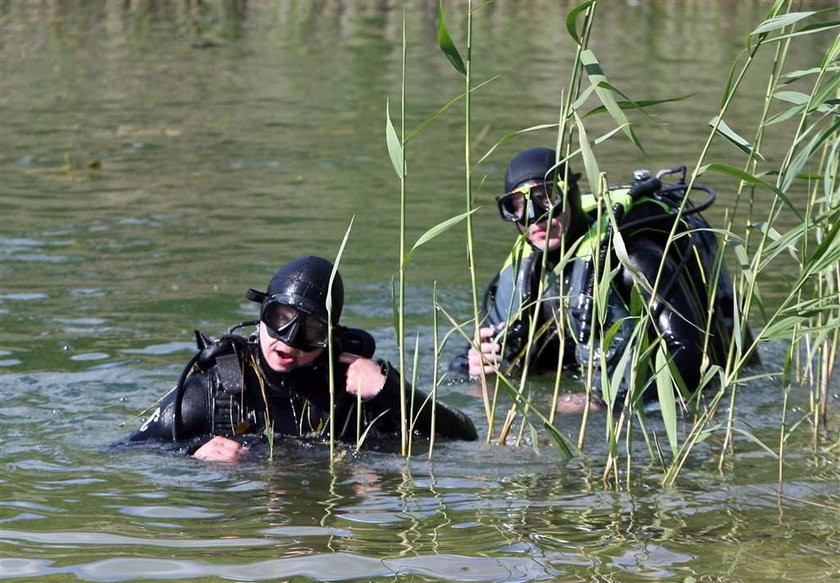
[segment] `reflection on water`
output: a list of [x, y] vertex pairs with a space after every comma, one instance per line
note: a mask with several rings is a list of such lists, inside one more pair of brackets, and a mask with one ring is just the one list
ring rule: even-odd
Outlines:
[[[626, 491], [614, 492], [601, 482], [605, 437], [594, 430], [588, 434], [587, 459], [563, 463], [546, 442], [510, 448], [479, 444], [444, 444], [429, 463], [423, 453], [408, 462], [388, 453], [346, 451], [332, 469], [320, 445], [283, 440], [272, 465], [260, 450], [239, 466], [215, 466], [157, 451], [110, 447], [141, 423], [142, 411], [171, 386], [192, 349], [194, 327], [214, 335], [252, 314], [243, 290], [261, 286], [276, 266], [304, 252], [333, 257], [351, 217], [356, 218], [342, 266], [347, 292], [346, 322], [375, 332], [382, 356], [395, 359], [389, 295], [398, 246], [398, 189], [383, 140], [385, 101], [399, 99], [402, 4], [394, 2], [159, 2], [132, 0], [121, 2], [0, 2], [0, 178], [0, 392], [0, 481], [0, 571], [5, 579], [109, 581], [136, 580], [427, 580], [472, 581], [599, 580], [824, 580], [840, 571], [837, 449], [818, 454], [804, 422], [786, 444], [784, 489], [777, 489], [778, 459], [745, 437], [721, 476], [715, 468], [722, 443], [715, 434], [699, 445], [677, 489], [660, 489], [661, 469], [641, 442], [630, 444], [636, 458]], [[764, 16], [766, 2], [653, 2], [600, 5], [593, 46], [613, 82], [636, 99], [694, 95], [633, 119], [648, 155], [618, 138], [598, 147], [598, 157], [613, 182], [624, 182], [634, 168], [693, 164], [717, 106], [724, 78], [744, 36]], [[472, 115], [476, 155], [512, 131], [556, 120], [573, 47], [565, 32], [566, 2], [536, 1], [483, 3], [475, 8], [474, 73], [478, 80], [501, 76], [473, 96]], [[409, 143], [409, 240], [463, 209], [463, 118], [457, 107], [439, 118]], [[408, 276], [408, 324], [421, 335], [420, 385], [431, 380], [431, 309], [433, 281], [446, 308], [460, 317], [471, 310], [461, 234], [452, 232], [416, 252]], [[463, 90], [461, 81], [436, 46], [436, 2], [407, 3], [408, 44], [407, 115], [409, 128]], [[479, 278], [489, 280], [511, 243], [491, 207], [506, 161], [521, 148], [554, 142], [549, 131], [505, 143], [476, 170]], [[775, 380], [744, 388], [739, 402], [738, 427], [778, 449], [780, 394]], [[733, 128], [750, 128], [765, 86], [759, 74], [731, 113]], [[447, 386], [444, 400], [483, 420], [482, 408], [468, 386]], [[809, 67], [825, 45], [808, 38], [790, 55], [792, 69]], [[453, 2], [446, 10], [455, 41], [463, 47], [464, 6]], [[709, 220], [720, 225], [733, 196], [723, 180]], [[789, 420], [796, 423], [808, 408], [806, 391], [792, 390]], [[719, 143], [709, 157], [738, 165], [739, 153]], [[586, 119], [592, 136], [612, 128], [605, 115]], [[781, 365], [783, 348], [770, 346], [764, 356], [767, 370]], [[577, 436], [577, 418], [560, 418], [561, 430]], [[768, 142], [763, 153], [772, 160], [788, 144]], [[548, 391], [550, 382], [536, 379], [535, 392]], [[829, 427], [837, 424], [835, 396]], [[654, 415], [650, 429], [663, 435]]]
[[[585, 578], [600, 572], [621, 581], [675, 580], [712, 574], [726, 580], [775, 580], [794, 569], [805, 581], [838, 568], [838, 478], [836, 460], [807, 453], [807, 436], [795, 434], [787, 460], [785, 489], [776, 487], [776, 462], [772, 455], [747, 442], [737, 445], [741, 454], [722, 477], [715, 470], [719, 438], [701, 444], [678, 489], [661, 490], [657, 466], [638, 463], [626, 492], [605, 490], [598, 465], [580, 459], [564, 465], [545, 442], [539, 450], [468, 443], [443, 444], [430, 464], [421, 454], [409, 463], [392, 454], [344, 451], [331, 472], [325, 447], [290, 439], [278, 443], [275, 464], [266, 464], [263, 450], [237, 466], [214, 465], [155, 451], [102, 445], [121, 439], [130, 428], [119, 425], [147, 403], [150, 385], [158, 395], [173, 373], [126, 375], [125, 369], [105, 369], [83, 373], [3, 375], [3, 385], [18, 388], [2, 408], [4, 479], [0, 535], [4, 547], [3, 574], [9, 577], [73, 576], [91, 581], [149, 578], [263, 580], [302, 577], [318, 580], [384, 580], [397, 574], [455, 581], [522, 581]], [[753, 386], [743, 414], [755, 434], [770, 444], [779, 430], [774, 383]], [[594, 437], [593, 462], [597, 457], [602, 434]], [[805, 393], [793, 395], [795, 405], [804, 405]], [[480, 405], [474, 403], [470, 412], [480, 420]], [[560, 425], [575, 433], [574, 424], [561, 419]], [[638, 441], [636, 455], [642, 458], [645, 444]]]

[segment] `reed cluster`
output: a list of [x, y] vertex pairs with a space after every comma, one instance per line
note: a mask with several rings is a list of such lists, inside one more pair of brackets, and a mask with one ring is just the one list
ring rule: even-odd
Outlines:
[[[781, 481], [785, 444], [793, 430], [810, 427], [816, 448], [825, 446], [828, 395], [840, 343], [840, 186], [837, 179], [840, 162], [840, 37], [835, 36], [809, 70], [787, 71], [786, 56], [804, 36], [835, 30], [840, 26], [829, 11], [795, 11], [792, 0], [777, 0], [769, 9], [764, 20], [745, 38], [745, 48], [722, 83], [719, 112], [709, 122], [708, 137], [691, 168], [688, 191], [703, 174], [716, 173], [730, 180], [737, 194], [725, 225], [713, 231], [720, 242], [713, 279], [725, 262], [734, 263], [735, 329], [724, 364], [705, 363], [699, 389], [687, 392], [670, 364], [661, 338], [648, 338], [653, 299], [662, 285], [662, 270], [634, 307], [634, 330], [613, 378], [602, 378], [602, 395], [607, 405], [605, 434], [609, 445], [602, 478], [618, 486], [631, 479], [633, 465], [631, 441], [637, 431], [647, 444], [649, 463], [662, 467], [663, 485], [673, 484], [697, 444], [714, 434], [721, 434], [720, 466], [733, 451], [736, 433], [759, 444], [778, 457]], [[462, 337], [478, 348], [482, 314], [476, 276], [472, 216], [474, 208], [473, 170], [503, 143], [532, 131], [555, 131], [558, 162], [569, 161], [582, 169], [607, 224], [615, 224], [607, 181], [594, 152], [597, 145], [609, 139], [625, 139], [643, 148], [625, 112], [650, 108], [679, 97], [650, 101], [632, 101], [611, 83], [589, 41], [599, 1], [587, 0], [569, 10], [565, 29], [576, 45], [571, 77], [558, 105], [558, 119], [502, 136], [482, 156], [473, 153], [470, 122], [471, 94], [493, 79], [475, 85], [472, 75], [472, 15], [482, 4], [466, 1], [466, 46], [460, 52], [448, 31], [443, 2], [439, 8], [438, 40], [441, 51], [464, 81], [464, 90], [407, 133], [405, 126], [406, 37], [403, 19], [402, 78], [398, 131], [393, 123], [390, 103], [385, 105], [385, 139], [399, 185], [401, 230], [397, 277], [393, 297], [394, 324], [399, 346], [399, 365], [405, 376], [408, 360], [404, 319], [405, 275], [414, 252], [423, 244], [457, 225], [464, 224], [467, 265], [472, 296], [472, 315], [462, 320], [434, 299], [435, 361], [430, 403], [433, 407], [442, 376], [440, 358], [446, 341]], [[456, 103], [464, 106], [464, 212], [429, 229], [409, 250], [405, 240], [406, 203], [410, 193], [406, 178], [407, 145], [414, 136]], [[584, 411], [577, 440], [557, 428], [554, 404], [564, 380], [558, 369], [549, 411], [541, 411], [528, 385], [529, 349], [538, 331], [531, 325], [524, 356], [515, 372], [498, 370], [496, 376], [479, 378], [489, 441], [522, 443], [526, 431], [535, 445], [547, 436], [565, 459], [582, 455], [590, 418]], [[783, 411], [778, 444], [765, 444], [735, 424], [739, 390], [760, 377], [773, 377], [780, 387], [779, 401]], [[752, 136], [741, 136], [725, 120], [757, 55], [770, 51], [773, 59], [759, 121]], [[762, 302], [762, 289], [785, 254], [793, 257], [798, 270], [779, 306], [771, 309]], [[784, 367], [779, 371], [747, 367], [763, 344], [781, 340], [788, 346]], [[789, 137], [789, 147], [780, 166], [772, 167], [761, 154], [763, 142], [772, 131]], [[796, 384], [811, 387], [811, 409], [794, 420], [787, 408], [788, 391]], [[724, 139], [737, 148], [738, 163], [708, 160], [710, 145]], [[616, 127], [603, 135], [590, 137], [585, 122], [592, 115], [610, 115]], [[652, 381], [659, 394], [659, 413], [644, 412], [640, 393]], [[410, 456], [413, 411], [402, 411], [402, 453]], [[601, 355], [613, 331], [603, 328], [591, 337], [590, 355]], [[662, 415], [666, 445], [646, 425], [648, 415]], [[613, 382], [628, 372], [632, 380], [621, 404]], [[615, 228], [611, 234], [618, 262], [633, 268], [621, 252], [621, 234]], [[782, 229], [777, 221], [782, 212], [794, 213], [800, 222], [794, 228]], [[607, 290], [614, 265], [603, 265], [597, 272], [604, 274], [594, 289]], [[597, 293], [593, 314], [605, 313], [606, 293]], [[756, 204], [759, 191], [770, 193], [770, 205]], [[592, 388], [592, 366], [583, 377], [588, 395]], [[439, 340], [439, 316], [451, 327]], [[675, 221], [667, 245], [677, 244]], [[549, 301], [542, 288], [533, 302]], [[412, 365], [417, 378], [417, 338]], [[593, 316], [594, 328], [605, 323]], [[562, 249], [564, 258], [573, 250]]]

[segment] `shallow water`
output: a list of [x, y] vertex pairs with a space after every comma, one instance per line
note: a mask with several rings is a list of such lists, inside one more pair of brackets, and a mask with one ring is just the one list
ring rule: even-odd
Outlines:
[[[439, 445], [430, 463], [420, 442], [410, 462], [387, 452], [346, 452], [331, 466], [324, 446], [287, 440], [277, 444], [273, 463], [262, 449], [238, 466], [209, 465], [163, 452], [109, 446], [138, 426], [142, 412], [171, 386], [191, 353], [193, 328], [217, 335], [233, 322], [253, 317], [243, 290], [262, 286], [276, 266], [300, 254], [334, 256], [352, 216], [356, 218], [341, 268], [348, 294], [344, 322], [372, 330], [383, 356], [396, 361], [389, 294], [398, 248], [398, 188], [383, 140], [385, 101], [390, 98], [393, 117], [399, 103], [401, 11], [397, 3], [208, 3], [196, 14], [173, 2], [0, 3], [0, 204], [0, 460], [0, 573], [4, 579], [40, 581], [214, 580], [443, 581], [819, 581], [840, 578], [840, 474], [837, 451], [815, 444], [806, 420], [787, 442], [782, 488], [775, 456], [741, 435], [722, 475], [716, 468], [722, 439], [716, 434], [698, 446], [676, 487], [661, 489], [661, 467], [648, 461], [642, 440], [633, 443], [633, 471], [620, 491], [601, 482], [605, 451], [600, 413], [591, 422], [585, 458], [564, 463], [543, 437], [518, 447], [455, 443]], [[601, 8], [593, 46], [613, 83], [637, 99], [694, 94], [637, 120], [648, 155], [615, 138], [596, 152], [614, 182], [623, 182], [634, 168], [691, 164], [702, 144], [731, 61], [768, 7], [759, 2], [615, 2]], [[554, 121], [571, 59], [563, 6], [553, 2], [497, 2], [476, 10], [473, 54], [477, 79], [502, 76], [473, 97], [473, 129], [478, 153], [512, 130]], [[464, 207], [461, 109], [448, 111], [409, 144], [409, 241]], [[469, 313], [469, 291], [460, 230], [417, 251], [408, 275], [409, 326], [421, 337], [419, 385], [430, 383], [433, 281], [445, 307], [459, 318]], [[435, 4], [411, 3], [407, 10], [409, 128], [462, 90], [462, 83], [435, 45]], [[504, 144], [475, 173], [482, 209], [475, 215], [480, 280], [490, 279], [511, 242], [491, 203], [507, 159], [524, 147], [554, 142], [550, 131]], [[777, 450], [781, 394], [776, 381], [759, 381], [741, 390], [737, 424]], [[467, 410], [482, 426], [482, 406], [469, 385], [446, 386], [443, 401]], [[825, 44], [807, 39], [791, 56], [791, 68], [812, 66]], [[747, 97], [736, 104], [730, 125], [747, 131], [758, 112]], [[789, 419], [795, 423], [808, 408], [807, 388], [792, 389]], [[720, 200], [706, 216], [718, 225], [733, 198], [719, 178]], [[451, 30], [463, 47], [461, 4], [446, 5]], [[740, 154], [719, 143], [710, 158], [739, 166]], [[781, 365], [784, 346], [767, 346], [764, 372]], [[757, 73], [744, 94], [761, 100], [764, 76]], [[592, 136], [610, 129], [610, 120], [595, 117], [587, 121]], [[837, 427], [840, 398], [833, 394], [828, 426]], [[561, 417], [559, 426], [576, 437], [578, 418]], [[765, 147], [770, 159], [788, 148], [781, 141]], [[649, 427], [663, 436], [655, 414], [648, 415]]]

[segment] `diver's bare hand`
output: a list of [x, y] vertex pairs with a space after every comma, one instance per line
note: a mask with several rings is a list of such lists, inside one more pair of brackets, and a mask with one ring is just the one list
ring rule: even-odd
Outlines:
[[502, 361], [500, 350], [500, 346], [492, 339], [498, 329], [491, 327], [487, 327], [479, 329], [480, 341], [480, 353], [471, 346], [468, 352], [469, 372], [470, 376], [479, 376], [483, 368], [484, 375], [496, 373], [496, 367]]
[[207, 461], [226, 462], [234, 462], [243, 456], [248, 452], [248, 448], [236, 441], [220, 436], [215, 436], [208, 442], [200, 447], [192, 454], [195, 458]]
[[346, 381], [346, 391], [353, 395], [361, 394], [362, 399], [369, 399], [377, 395], [385, 385], [386, 379], [382, 372], [382, 368], [379, 363], [373, 360], [349, 353], [342, 353], [338, 358], [339, 362], [350, 365], [348, 367]]

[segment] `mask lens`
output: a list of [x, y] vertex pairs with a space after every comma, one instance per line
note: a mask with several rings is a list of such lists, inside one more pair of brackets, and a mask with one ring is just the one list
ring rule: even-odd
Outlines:
[[318, 318], [311, 316], [306, 316], [303, 330], [306, 342], [311, 346], [324, 347], [327, 345], [328, 327], [326, 322]]
[[548, 209], [555, 201], [550, 200], [544, 183], [530, 188], [530, 196], [533, 201], [544, 209]]
[[500, 213], [503, 220], [511, 222], [521, 221], [525, 215], [526, 201], [525, 197], [522, 193], [516, 192], [504, 195], [498, 199], [498, 204]]
[[299, 316], [299, 312], [293, 307], [283, 304], [275, 302], [271, 302], [264, 307], [261, 317], [261, 320], [270, 328], [277, 331], [287, 327]]
[[293, 347], [308, 351], [327, 346], [328, 326], [326, 321], [303, 312], [292, 306], [275, 301], [270, 301], [264, 307], [260, 318], [269, 330], [272, 336]]
[[520, 186], [513, 191], [502, 196], [497, 199], [500, 214], [503, 220], [511, 222], [518, 222], [524, 226], [538, 221], [546, 215], [549, 208], [560, 200], [560, 193], [551, 193], [552, 187], [551, 183], [533, 183]]

